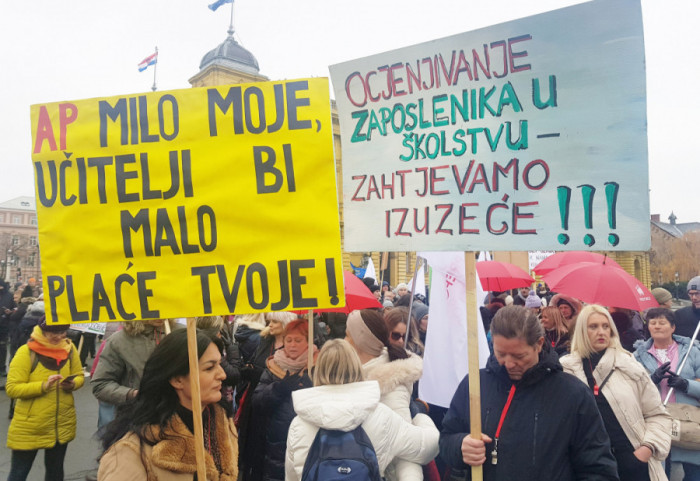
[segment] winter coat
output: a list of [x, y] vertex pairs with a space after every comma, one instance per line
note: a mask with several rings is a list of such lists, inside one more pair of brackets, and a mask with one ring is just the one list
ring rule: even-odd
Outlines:
[[676, 326], [675, 335], [690, 338], [693, 336], [695, 329], [700, 321], [700, 309], [697, 309], [692, 305], [681, 308], [675, 311]]
[[[77, 375], [74, 379], [74, 390], [82, 387], [84, 380], [82, 367], [77, 351], [73, 346], [67, 359], [57, 364], [56, 360], [36, 353], [32, 355], [29, 346], [25, 344], [19, 348], [11, 362], [5, 389], [9, 397], [16, 399], [14, 415], [10, 423], [7, 438], [7, 447], [14, 450], [31, 450], [53, 448], [57, 443], [66, 444], [76, 437], [76, 414], [72, 392], [65, 392], [57, 383], [47, 392], [43, 392], [43, 384], [51, 375], [60, 374], [65, 377]], [[32, 356], [37, 360], [36, 366], [32, 372]]]
[[260, 342], [261, 337], [260, 336], [261, 331], [264, 326], [258, 326], [256, 325], [252, 327], [247, 324], [240, 324], [234, 333], [234, 337], [239, 346], [239, 351], [241, 359], [243, 363], [251, 363]]
[[[262, 416], [267, 421], [264, 425], [265, 433], [263, 475], [264, 480], [284, 480], [284, 472], [285, 452], [289, 427], [296, 414], [293, 407], [291, 393], [281, 395], [275, 384], [280, 383], [286, 374], [270, 357], [267, 364], [268, 368], [263, 374], [253, 394], [253, 409], [257, 416]], [[304, 369], [298, 373], [304, 376], [308, 370]], [[256, 426], [251, 426], [251, 429], [256, 429]]]
[[45, 306], [44, 301], [36, 301], [28, 306], [24, 315], [18, 325], [16, 345], [19, 346], [26, 343], [30, 338], [32, 332], [35, 326], [38, 325], [41, 318], [45, 313]]
[[[700, 378], [700, 349], [696, 341], [693, 347], [687, 361], [679, 375], [689, 381], [688, 393], [684, 393], [674, 389], [676, 402], [696, 406], [700, 406], [700, 381], [695, 380]], [[654, 356], [648, 352], [653, 345], [653, 339], [651, 338], [645, 341], [638, 341], [635, 345], [634, 357], [641, 363], [650, 375], [660, 366]], [[697, 451], [689, 450], [677, 447], [671, 447], [671, 458], [673, 462], [685, 462], [700, 465], [700, 456]], [[679, 365], [685, 357], [690, 347], [690, 339], [682, 336], [678, 336], [674, 334], [673, 339], [678, 345], [678, 361]]]
[[145, 332], [131, 336], [123, 329], [113, 334], [106, 342], [100, 355], [100, 359], [91, 381], [92, 391], [95, 397], [102, 402], [118, 406], [122, 405], [126, 402], [130, 391], [138, 389], [146, 362], [157, 345], [157, 339], [161, 339], [165, 335], [163, 330], [147, 324]]
[[[363, 364], [363, 370], [366, 380], [375, 380], [379, 382], [381, 397], [380, 401], [396, 412], [406, 421], [411, 422], [410, 406], [414, 383], [418, 381], [422, 375], [423, 361], [420, 356], [410, 353], [408, 359], [398, 359], [391, 362], [386, 347], [379, 356]], [[421, 466], [401, 460], [397, 460], [388, 467], [385, 478], [389, 481], [423, 481], [423, 474]]]
[[[611, 452], [609, 439], [590, 389], [572, 376], [563, 372], [556, 353], [545, 344], [538, 363], [527, 371], [516, 385], [516, 390], [502, 427], [498, 447], [498, 463], [492, 464], [491, 453], [494, 447], [493, 443], [486, 443], [486, 460], [482, 467], [484, 481], [503, 480], [533, 481], [548, 480], [566, 481], [573, 480], [617, 480], [617, 464]], [[470, 433], [468, 376], [458, 386], [443, 422], [440, 440], [440, 455], [453, 470], [463, 470], [467, 479], [471, 479], [471, 470], [463, 461], [461, 450], [462, 440]], [[495, 356], [491, 356], [485, 368], [480, 370], [481, 410], [482, 432], [493, 439], [512, 384], [505, 367], [499, 365]]]
[[[160, 426], [151, 426], [152, 445], [148, 443], [141, 443], [137, 435], [132, 432], [127, 434], [113, 445], [101, 458], [98, 473], [98, 481], [131, 481], [135, 480], [158, 481], [191, 481], [197, 468], [195, 455], [194, 436], [176, 413], [171, 420], [171, 425], [162, 432]], [[208, 481], [236, 481], [238, 476], [237, 460], [238, 454], [237, 433], [231, 419], [227, 417], [222, 407], [214, 406], [216, 410], [216, 442], [223, 473], [218, 473], [213, 457], [205, 450], [205, 462]]]
[[[652, 382], [642, 365], [633, 358], [627, 351], [608, 348], [593, 371], [593, 375], [597, 385], [601, 385], [604, 379], [609, 378], [599, 393], [605, 397], [630, 443], [635, 450], [645, 444], [652, 450], [653, 454], [648, 463], [650, 477], [651, 481], [666, 481], [667, 477], [664, 471], [663, 462], [668, 455], [670, 449], [672, 420], [663, 405], [656, 387]], [[575, 376], [588, 386], [581, 358], [577, 352], [563, 357], [560, 361], [565, 371]]]
[[300, 481], [308, 452], [319, 428], [348, 432], [361, 425], [372, 443], [378, 460], [379, 467], [382, 474], [393, 458], [400, 458], [416, 464], [426, 464], [437, 455], [439, 433], [430, 419], [426, 415], [418, 414], [410, 423], [380, 402], [380, 391], [376, 381], [366, 381], [340, 385], [327, 385], [296, 391], [292, 395], [294, 408], [298, 416], [292, 421], [289, 431], [285, 461], [286, 481]]

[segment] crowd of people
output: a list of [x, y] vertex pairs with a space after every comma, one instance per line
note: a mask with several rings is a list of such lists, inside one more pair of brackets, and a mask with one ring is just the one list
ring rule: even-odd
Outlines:
[[[675, 311], [669, 308], [670, 293], [660, 288], [653, 291], [661, 307], [639, 313], [581, 302], [574, 297], [526, 288], [504, 293], [489, 292], [480, 310], [492, 354], [481, 374], [481, 439], [471, 436], [469, 378], [459, 384], [449, 407], [432, 406], [417, 397], [430, 318], [427, 298], [412, 295], [407, 286], [364, 280], [383, 308], [317, 314], [313, 321], [314, 341], [310, 343], [307, 317], [284, 312], [196, 318], [206, 479], [226, 481], [266, 481], [330, 479], [329, 469], [353, 479], [402, 481], [470, 479], [471, 466], [483, 466], [484, 480], [667, 480], [673, 463], [682, 468], [685, 481], [700, 480], [700, 447], [672, 442], [675, 422], [664, 402], [700, 407], [700, 345], [691, 339], [700, 320], [700, 275], [687, 284], [691, 305]], [[197, 480], [194, 430], [186, 329], [176, 320], [162, 319], [111, 324], [95, 349], [93, 364], [86, 367], [86, 339], [78, 351], [78, 338], [66, 326], [46, 325], [41, 294], [26, 285], [16, 297], [0, 282], [0, 306], [9, 362], [6, 393], [15, 403], [6, 443], [13, 453], [8, 481], [26, 480], [38, 451], [43, 449], [47, 480], [62, 480], [67, 447], [76, 434], [76, 411], [72, 392], [88, 383], [99, 406], [96, 434], [103, 450], [88, 480]]]

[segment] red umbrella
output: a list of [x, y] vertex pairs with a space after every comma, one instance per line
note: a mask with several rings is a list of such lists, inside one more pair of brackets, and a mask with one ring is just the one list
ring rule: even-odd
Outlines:
[[658, 305], [653, 295], [640, 281], [619, 267], [608, 263], [592, 262], [583, 262], [561, 267], [542, 276], [552, 291], [575, 297], [588, 303], [595, 303], [610, 307], [626, 308], [641, 311]]
[[362, 280], [352, 273], [348, 271], [343, 271], [345, 299], [346, 303], [345, 307], [337, 308], [332, 308], [315, 310], [315, 312], [340, 312], [348, 314], [354, 310], [370, 308], [382, 308], [382, 306]]
[[543, 275], [549, 272], [564, 266], [584, 262], [594, 262], [610, 264], [616, 267], [621, 268], [618, 263], [604, 255], [596, 252], [586, 251], [567, 251], [556, 253], [548, 257], [539, 263], [533, 270], [537, 275]]
[[512, 264], [496, 261], [481, 261], [476, 263], [476, 269], [483, 289], [487, 291], [503, 291], [515, 288], [528, 286], [536, 281], [526, 272], [522, 269]]

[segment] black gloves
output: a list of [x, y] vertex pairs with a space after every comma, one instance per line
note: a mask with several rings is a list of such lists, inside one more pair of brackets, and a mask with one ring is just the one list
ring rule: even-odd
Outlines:
[[688, 380], [672, 372], [669, 372], [670, 376], [668, 380], [668, 385], [673, 388], [684, 393], [688, 393], [689, 384]]
[[659, 384], [664, 378], [668, 372], [670, 368], [670, 361], [660, 366], [655, 372], [651, 374], [651, 379], [655, 384]]
[[273, 389], [277, 395], [282, 396], [288, 395], [293, 391], [305, 388], [312, 387], [312, 383], [307, 374], [300, 375], [298, 374], [290, 374], [288, 370], [285, 377], [279, 381], [276, 381], [273, 386]]

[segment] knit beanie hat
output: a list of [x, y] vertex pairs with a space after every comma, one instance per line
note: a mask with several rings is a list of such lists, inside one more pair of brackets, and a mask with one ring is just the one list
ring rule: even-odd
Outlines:
[[663, 288], [659, 287], [651, 290], [652, 295], [653, 295], [657, 302], [661, 305], [671, 300], [673, 295], [667, 290]]
[[687, 285], [687, 291], [696, 290], [700, 291], [700, 276], [696, 276], [689, 281]]
[[374, 356], [379, 356], [384, 348], [384, 343], [374, 335], [363, 319], [359, 310], [353, 310], [348, 316], [346, 326], [346, 331], [351, 337], [356, 347], [360, 350]]
[[535, 292], [531, 290], [528, 296], [525, 301], [525, 307], [528, 308], [538, 308], [542, 307], [541, 299], [537, 296]]
[[422, 303], [414, 302], [412, 309], [412, 314], [413, 318], [419, 321], [429, 313], [429, 307]]

